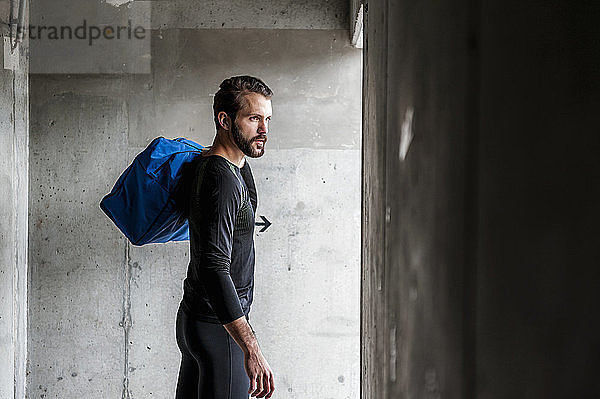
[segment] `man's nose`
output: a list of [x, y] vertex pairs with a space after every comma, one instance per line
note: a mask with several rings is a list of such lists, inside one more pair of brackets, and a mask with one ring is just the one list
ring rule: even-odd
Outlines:
[[260, 122], [258, 128], [258, 132], [262, 134], [267, 134], [268, 130], [268, 128], [267, 124], [264, 120]]

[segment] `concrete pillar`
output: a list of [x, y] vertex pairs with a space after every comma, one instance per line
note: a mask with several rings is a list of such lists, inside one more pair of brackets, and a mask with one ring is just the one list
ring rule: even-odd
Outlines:
[[385, 215], [384, 189], [385, 185], [386, 122], [385, 115], [387, 75], [386, 63], [387, 53], [387, 27], [388, 21], [383, 1], [364, 4], [364, 31], [369, 33], [364, 37], [363, 72], [363, 100], [362, 211], [361, 294], [361, 399], [376, 399], [385, 397], [388, 388], [384, 383], [388, 378], [389, 369], [387, 360], [382, 359], [388, 353], [389, 347], [386, 311], [386, 298], [384, 289]]
[[[29, 121], [28, 102], [28, 77], [27, 40], [20, 42], [12, 52], [8, 33], [3, 39], [6, 43], [0, 55], [4, 67], [0, 71], [0, 186], [2, 190], [0, 199], [0, 397], [10, 399], [21, 399], [25, 397], [27, 338], [27, 321], [28, 197], [28, 125]], [[2, 21], [9, 21], [8, 15], [2, 15]], [[25, 11], [23, 21], [27, 23], [27, 11]], [[25, 7], [27, 3], [22, 1], [21, 5]], [[13, 11], [18, 16], [18, 8]]]
[[366, 3], [364, 106], [363, 227], [362, 398], [542, 398], [591, 397], [599, 389], [596, 376], [600, 329], [595, 310], [600, 300], [597, 285], [600, 278], [595, 251], [600, 242], [595, 221], [600, 220], [598, 178], [600, 169], [597, 108], [600, 101], [600, 62], [598, 17], [600, 9], [594, 2], [523, 3], [488, 0], [445, 3], [383, 0]]

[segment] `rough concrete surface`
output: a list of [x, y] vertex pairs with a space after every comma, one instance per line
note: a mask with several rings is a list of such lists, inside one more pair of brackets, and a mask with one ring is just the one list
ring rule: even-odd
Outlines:
[[[345, 31], [259, 30], [182, 30], [161, 32], [162, 39], [153, 40], [152, 75], [32, 75], [31, 216], [31, 299], [29, 394], [64, 398], [97, 397], [172, 397], [180, 360], [174, 333], [175, 316], [189, 257], [187, 243], [130, 247], [97, 205], [129, 162], [154, 136], [185, 137], [209, 145], [214, 135], [211, 97], [221, 80], [234, 74], [245, 73], [260, 75], [274, 90], [274, 116], [266, 156], [259, 160], [251, 160], [259, 194], [258, 214], [266, 216], [273, 224], [265, 233], [256, 232], [257, 261], [255, 302], [249, 317], [279, 382], [276, 397], [356, 398], [359, 386], [358, 297], [359, 262], [360, 94], [360, 50], [351, 48]], [[225, 54], [212, 54], [216, 39], [225, 44]]]
[[28, 112], [28, 85], [26, 73], [19, 71], [1, 70], [0, 75], [0, 110], [0, 186], [3, 190], [0, 211], [0, 365], [0, 398], [10, 398], [23, 392], [25, 352], [26, 342], [26, 327], [27, 251], [27, 177], [28, 139], [27, 134]]
[[251, 322], [257, 332], [261, 345], [270, 355], [270, 364], [280, 373], [279, 384], [281, 397], [300, 398], [308, 397], [337, 398], [357, 398], [359, 385], [359, 286], [360, 194], [356, 188], [360, 181], [360, 150], [335, 150], [292, 149], [274, 151], [267, 157], [253, 162], [259, 193], [259, 214], [267, 216], [274, 224], [265, 233], [257, 233], [257, 255], [256, 304], [253, 308]]
[[290, 0], [274, 1], [214, 0], [201, 2], [189, 0], [126, 1], [72, 0], [57, 0], [50, 2], [32, 0], [32, 22], [46, 24], [50, 21], [69, 21], [73, 23], [81, 23], [83, 15], [105, 22], [118, 20], [119, 16], [128, 15], [129, 11], [142, 3], [142, 8], [151, 7], [151, 29], [176, 29], [180, 28], [203, 29], [228, 29], [232, 28], [257, 29], [321, 29], [325, 30], [348, 29], [349, 4], [347, 0]]
[[[27, 336], [27, 289], [28, 179], [28, 129], [29, 117], [27, 44], [26, 40], [14, 50], [17, 55], [19, 68], [15, 70], [4, 69], [7, 54], [0, 54], [3, 66], [0, 72], [0, 187], [2, 191], [0, 199], [0, 397], [8, 399], [23, 397], [25, 388], [25, 371]], [[4, 6], [1, 12], [3, 20], [7, 20], [6, 16]]]
[[126, 241], [113, 227], [109, 219], [99, 211], [98, 203], [121, 170], [126, 167], [126, 116], [124, 100], [67, 93], [46, 92], [33, 78], [31, 89], [32, 119], [30, 135], [30, 280], [28, 394], [32, 397], [98, 397], [117, 398], [122, 392], [125, 345], [123, 336], [125, 267]]
[[177, 0], [173, 1], [158, 1], [152, 2], [152, 29], [179, 28], [252, 28], [275, 29], [348, 29], [348, 11], [349, 5], [347, 0], [328, 0], [322, 1], [314, 0], [252, 1], [236, 0], [232, 1], [218, 0], [203, 2], [196, 2], [188, 0]]
[[0, 394], [4, 397], [13, 398], [13, 382], [15, 373], [14, 366], [14, 324], [13, 315], [14, 275], [16, 266], [15, 257], [16, 238], [14, 233], [15, 229], [15, 218], [13, 212], [16, 200], [15, 183], [13, 174], [15, 165], [13, 141], [14, 137], [12, 118], [13, 104], [12, 75], [11, 71], [2, 71], [0, 82], [4, 94], [0, 99], [2, 105], [0, 109], [2, 113], [0, 120], [0, 154], [0, 183], [4, 193], [2, 197], [0, 211], [0, 263], [0, 349], [0, 363], [11, 366], [2, 368], [0, 375]]
[[365, 43], [363, 59], [363, 117], [362, 158], [361, 255], [361, 399], [377, 399], [386, 397], [388, 375], [390, 368], [386, 358], [389, 351], [387, 344], [389, 337], [386, 313], [386, 293], [383, 288], [385, 265], [385, 193], [386, 119], [382, 116], [386, 113], [387, 70], [387, 47], [379, 44], [384, 42], [387, 35], [387, 16], [383, 2], [373, 2], [369, 10], [364, 16]]
[[290, 30], [185, 30], [167, 31], [153, 37], [153, 74], [145, 77], [138, 76], [131, 80], [130, 88], [136, 95], [135, 101], [127, 102], [130, 121], [129, 141], [131, 145], [146, 146], [155, 136], [167, 134], [182, 134], [205, 142], [212, 139], [213, 131], [205, 128], [212, 123], [212, 98], [222, 80], [232, 75], [249, 74], [263, 78], [275, 92], [274, 110], [269, 147], [278, 149], [297, 148], [358, 148], [360, 144], [360, 51], [349, 45], [346, 31]]
[[365, 379], [362, 390], [362, 398], [463, 398], [462, 377], [462, 284], [464, 261], [464, 232], [465, 150], [465, 80], [466, 52], [464, 40], [465, 16], [458, 5], [427, 4], [418, 2], [386, 3], [369, 3], [366, 27], [365, 69], [364, 162], [363, 277], [363, 368]]
[[[348, 2], [343, 0], [317, 1], [313, 0], [253, 2], [243, 1], [217, 1], [201, 2], [185, 0], [177, 1], [138, 1], [117, 5], [113, 3], [95, 0], [60, 0], [51, 2], [41, 1], [32, 1], [32, 21], [28, 31], [31, 38], [31, 69], [33, 73], [130, 73], [145, 74], [150, 73], [150, 45], [152, 28], [160, 33], [175, 29], [213, 29], [219, 34], [223, 29], [270, 30], [290, 29], [301, 30], [345, 30], [344, 39], [348, 36]], [[217, 40], [212, 44], [216, 46], [221, 42]]]
[[118, 73], [150, 73], [150, 39], [151, 1], [139, 1], [131, 2], [118, 8], [100, 0], [73, 0], [65, 1], [33, 1], [31, 7], [32, 20], [27, 33], [30, 39], [30, 73]]

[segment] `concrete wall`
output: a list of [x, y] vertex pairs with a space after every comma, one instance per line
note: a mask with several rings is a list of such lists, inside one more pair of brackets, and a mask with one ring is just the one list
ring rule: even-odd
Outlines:
[[387, 73], [387, 15], [381, 2], [369, 3], [364, 11], [364, 27], [365, 37], [363, 77], [363, 140], [362, 167], [361, 262], [361, 398], [384, 398], [387, 386], [384, 382], [388, 380], [387, 340], [389, 336], [387, 324], [386, 305], [383, 283], [385, 266], [384, 262], [385, 244], [384, 240], [385, 216], [385, 182], [384, 178], [386, 151], [386, 120], [385, 116]]
[[490, 1], [471, 1], [458, 3], [370, 1], [366, 17], [364, 131], [362, 340], [362, 398], [541, 398], [594, 397], [598, 390], [599, 324], [595, 315], [600, 300], [597, 285], [600, 279], [595, 252], [600, 240], [595, 222], [598, 218], [599, 147], [597, 110], [600, 103], [598, 30], [599, 7], [591, 2], [530, 3]]
[[[25, 370], [27, 339], [27, 245], [28, 223], [28, 129], [29, 116], [28, 93], [28, 80], [27, 39], [15, 48], [15, 57], [19, 67], [13, 70], [7, 69], [11, 63], [9, 54], [3, 51], [0, 55], [3, 65], [0, 71], [0, 185], [2, 192], [0, 201], [0, 397], [8, 399], [25, 397]], [[0, 17], [4, 21], [8, 21], [8, 10], [3, 8]], [[24, 15], [27, 22], [27, 11]]]
[[348, 0], [278, 0], [256, 1], [232, 0], [234, 1], [215, 0], [203, 2], [197, 2], [189, 0], [157, 1], [152, 6], [152, 25], [153, 29], [178, 28], [244, 28], [273, 29], [348, 29]]
[[462, 283], [464, 279], [464, 224], [466, 96], [466, 16], [458, 3], [446, 4], [405, 1], [399, 3], [369, 2], [365, 24], [364, 146], [363, 215], [363, 359], [362, 398], [463, 398], [462, 379]]
[[[268, 29], [274, 9], [265, 9], [270, 16], [259, 29], [176, 29], [169, 27], [152, 33], [152, 73], [135, 75], [35, 75], [31, 77], [32, 126], [31, 130], [30, 255], [31, 259], [29, 395], [66, 398], [94, 397], [169, 398], [174, 394], [180, 358], [174, 335], [175, 312], [182, 295], [182, 283], [189, 258], [187, 243], [131, 247], [97, 205], [133, 157], [156, 136], [176, 137], [183, 136], [209, 145], [214, 135], [211, 109], [212, 97], [222, 79], [237, 74], [253, 74], [263, 78], [274, 89], [272, 131], [265, 157], [251, 161], [259, 195], [258, 215], [265, 215], [274, 225], [255, 236], [257, 255], [255, 300], [250, 318], [264, 352], [275, 372], [278, 398], [357, 398], [359, 387], [360, 115], [361, 51], [350, 47], [347, 29], [329, 29], [339, 25], [331, 15], [324, 29], [311, 29], [314, 21], [281, 16], [279, 23], [301, 29]], [[214, 12], [227, 13], [215, 4]], [[210, 16], [203, 15], [201, 21], [210, 22]]]

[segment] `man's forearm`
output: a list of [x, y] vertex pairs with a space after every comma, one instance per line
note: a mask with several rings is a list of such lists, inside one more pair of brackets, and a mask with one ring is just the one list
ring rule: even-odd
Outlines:
[[231, 322], [223, 325], [228, 332], [240, 347], [245, 354], [249, 354], [259, 352], [260, 350], [258, 342], [251, 329], [244, 315], [243, 316]]
[[213, 263], [207, 262], [203, 267], [198, 269], [198, 277], [202, 282], [203, 287], [208, 297], [209, 302], [221, 324], [237, 319], [244, 315], [236, 289], [228, 270], [223, 270]]

